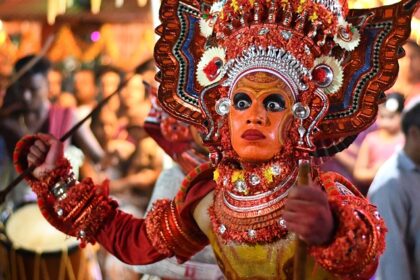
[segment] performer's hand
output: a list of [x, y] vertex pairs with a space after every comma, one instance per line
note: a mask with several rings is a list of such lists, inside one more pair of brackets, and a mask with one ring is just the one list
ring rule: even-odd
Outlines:
[[36, 134], [37, 138], [38, 138], [30, 148], [29, 153], [27, 157], [28, 164], [37, 166], [33, 172], [33, 176], [39, 179], [46, 173], [54, 169], [58, 160], [63, 158], [63, 144], [57, 139], [50, 135], [44, 134]]
[[283, 217], [289, 230], [295, 233], [305, 242], [309, 245], [321, 245], [329, 242], [332, 238], [334, 227], [334, 220], [328, 201], [326, 193], [318, 186], [313, 185], [307, 186], [299, 186], [292, 188], [288, 196], [283, 213]]

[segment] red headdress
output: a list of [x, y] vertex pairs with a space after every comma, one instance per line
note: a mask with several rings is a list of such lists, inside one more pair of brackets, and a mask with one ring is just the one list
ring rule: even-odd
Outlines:
[[214, 150], [213, 155], [220, 155], [226, 148], [220, 133], [225, 123], [224, 115], [229, 111], [229, 88], [245, 73], [256, 70], [269, 72], [279, 76], [289, 84], [295, 99], [294, 113], [295, 119], [290, 135], [294, 147], [317, 156], [331, 155], [347, 147], [360, 132], [373, 123], [377, 112], [377, 106], [383, 99], [385, 90], [392, 86], [398, 71], [398, 60], [404, 53], [401, 47], [409, 36], [411, 17], [416, 1], [408, 0], [389, 6], [363, 10], [348, 10], [346, 0], [287, 1], [283, 0], [223, 0], [219, 1], [163, 0], [160, 13], [162, 24], [156, 30], [161, 37], [155, 48], [155, 58], [160, 69], [158, 78], [161, 83], [158, 96], [164, 110], [174, 117], [195, 125], [204, 131], [206, 141]]

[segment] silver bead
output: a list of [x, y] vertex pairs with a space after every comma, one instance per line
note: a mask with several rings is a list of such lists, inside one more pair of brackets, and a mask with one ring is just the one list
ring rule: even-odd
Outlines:
[[255, 175], [251, 175], [250, 180], [251, 185], [255, 186], [259, 184], [260, 184], [261, 181], [259, 176]]
[[219, 233], [224, 234], [226, 232], [226, 228], [225, 225], [221, 224], [218, 229]]
[[298, 129], [298, 132], [301, 139], [303, 138], [306, 132], [306, 129], [302, 126], [301, 125]]
[[255, 238], [257, 233], [256, 232], [255, 230], [251, 229], [249, 230], [248, 231], [248, 236], [251, 238]]
[[235, 182], [235, 188], [238, 192], [243, 193], [245, 193], [247, 191], [247, 187], [245, 182], [243, 180], [239, 180]]
[[279, 224], [282, 228], [286, 228], [287, 226], [286, 225], [286, 221], [282, 218], [280, 218], [279, 223]]
[[306, 45], [305, 44], [304, 49], [306, 54], [309, 55], [311, 54], [310, 48]]
[[83, 239], [84, 238], [86, 237], [86, 232], [84, 230], [80, 230], [79, 233], [79, 237]]
[[263, 28], [259, 31], [259, 35], [262, 35], [260, 36], [265, 35], [269, 32], [269, 29], [265, 27]]
[[271, 168], [272, 173], [274, 176], [278, 176], [281, 174], [281, 170], [282, 171], [280, 166], [278, 165], [273, 165]]
[[226, 177], [224, 177], [223, 180], [223, 186], [227, 187], [226, 186], [228, 185], [229, 181], [230, 180]]
[[286, 40], [288, 40], [292, 37], [292, 33], [289, 31], [284, 30], [282, 31], [281, 32], [282, 37]]
[[62, 217], [64, 213], [64, 210], [61, 208], [60, 207], [57, 211], [57, 215], [60, 217]]
[[230, 99], [226, 98], [220, 98], [216, 103], [215, 107], [217, 114], [221, 115], [219, 116], [224, 116], [228, 114], [230, 110], [231, 103]]
[[303, 120], [309, 117], [310, 111], [309, 107], [308, 106], [304, 106], [302, 103], [299, 102], [294, 104], [292, 110], [295, 117], [299, 119]]
[[380, 215], [378, 211], [376, 211], [375, 210], [374, 215], [377, 220], [380, 220], [381, 219]]

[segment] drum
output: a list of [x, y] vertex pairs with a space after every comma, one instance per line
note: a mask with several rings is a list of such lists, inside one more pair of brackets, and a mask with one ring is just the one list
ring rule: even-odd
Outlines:
[[88, 272], [87, 261], [84, 259], [82, 250], [78, 246], [78, 242], [75, 238], [71, 238], [60, 232], [54, 228], [45, 220], [36, 204], [27, 204], [19, 208], [8, 217], [0, 229], [0, 279], [11, 280], [27, 280], [31, 279], [48, 280], [81, 280], [90, 279]]

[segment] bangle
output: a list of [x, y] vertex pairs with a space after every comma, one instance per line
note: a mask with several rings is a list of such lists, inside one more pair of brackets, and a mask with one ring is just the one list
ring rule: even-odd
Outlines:
[[60, 201], [65, 199], [67, 197], [67, 193], [68, 189], [74, 185], [75, 185], [76, 181], [75, 177], [73, 172], [70, 172], [68, 176], [54, 184], [54, 185], [51, 190], [51, 192], [54, 196], [54, 197]]

